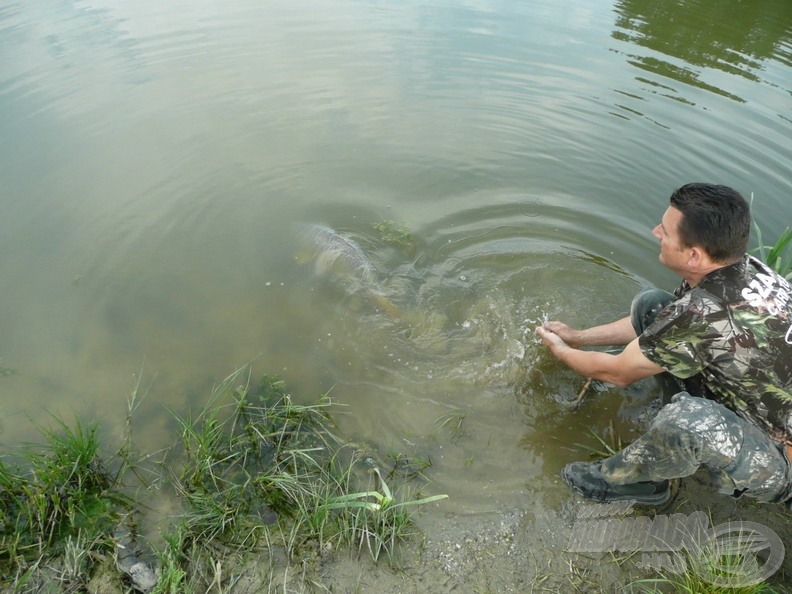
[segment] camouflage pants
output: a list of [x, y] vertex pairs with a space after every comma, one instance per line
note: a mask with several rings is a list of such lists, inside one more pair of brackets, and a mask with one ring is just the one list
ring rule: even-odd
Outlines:
[[616, 484], [626, 484], [643, 481], [657, 481], [690, 476], [702, 466], [709, 471], [714, 485], [719, 492], [736, 497], [744, 494], [762, 501], [781, 501], [789, 498], [792, 472], [780, 444], [774, 441], [755, 425], [714, 401], [680, 392], [672, 398], [672, 402], [662, 408], [651, 423], [647, 432], [615, 455], [603, 461], [601, 472], [606, 481]]
[[[774, 441], [761, 429], [714, 400], [691, 395], [686, 391], [678, 391], [657, 414], [646, 433], [615, 455], [603, 461], [601, 470], [604, 478], [613, 484], [626, 484], [643, 481], [655, 481], [690, 476], [702, 467], [709, 471], [714, 485], [720, 493], [738, 497], [744, 494], [762, 501], [783, 501], [792, 496], [792, 470], [781, 445]], [[663, 300], [673, 296], [665, 292], [651, 290], [638, 296], [633, 304], [632, 317], [636, 331], [643, 329], [664, 305]]]

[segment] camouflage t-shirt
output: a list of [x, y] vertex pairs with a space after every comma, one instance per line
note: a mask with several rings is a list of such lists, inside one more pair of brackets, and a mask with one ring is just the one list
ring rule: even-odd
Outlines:
[[774, 438], [792, 441], [792, 289], [787, 281], [754, 257], [747, 256], [739, 262], [712, 272], [692, 289], [685, 281], [675, 292], [678, 299], [661, 311], [653, 322], [638, 339], [643, 355], [675, 376], [685, 379], [698, 375], [705, 389], [705, 395], [711, 396], [768, 431]]

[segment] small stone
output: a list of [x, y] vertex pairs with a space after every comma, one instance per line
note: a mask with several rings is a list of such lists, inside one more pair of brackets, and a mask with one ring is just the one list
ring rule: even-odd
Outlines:
[[129, 570], [129, 574], [135, 587], [142, 592], [150, 592], [157, 585], [157, 576], [145, 563], [139, 562], [132, 565]]

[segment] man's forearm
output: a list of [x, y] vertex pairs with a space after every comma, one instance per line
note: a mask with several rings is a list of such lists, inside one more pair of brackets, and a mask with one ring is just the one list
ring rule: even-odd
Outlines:
[[577, 340], [575, 341], [577, 346], [597, 346], [626, 345], [636, 338], [636, 334], [631, 322], [631, 318], [628, 316], [614, 322], [578, 331]]
[[621, 353], [615, 355], [596, 351], [584, 351], [569, 346], [562, 341], [551, 341], [548, 345], [553, 355], [572, 369], [584, 376], [607, 382], [622, 387], [628, 386], [636, 381], [663, 371], [661, 367], [648, 359], [642, 354], [638, 341], [634, 339]]
[[560, 361], [583, 376], [618, 385], [621, 383], [620, 378], [616, 377], [612, 372], [612, 361], [614, 356], [604, 353], [596, 351], [585, 351], [570, 347], [566, 345], [558, 344], [551, 347], [552, 354]]

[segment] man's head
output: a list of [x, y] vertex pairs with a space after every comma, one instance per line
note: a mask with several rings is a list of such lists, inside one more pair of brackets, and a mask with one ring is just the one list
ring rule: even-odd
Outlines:
[[749, 205], [738, 192], [726, 186], [700, 183], [692, 183], [683, 186], [674, 191], [670, 198], [670, 205], [678, 210], [682, 215], [678, 228], [680, 239], [686, 247], [698, 246], [704, 249], [713, 261], [724, 264], [735, 262], [744, 256], [747, 246], [751, 222]]
[[714, 269], [736, 262], [744, 255], [747, 244], [750, 226], [750, 214], [748, 205], [739, 193], [727, 187], [708, 184], [695, 183], [683, 186], [672, 193], [669, 207], [663, 216], [662, 222], [653, 229], [653, 235], [660, 240], [660, 261], [693, 284]]

